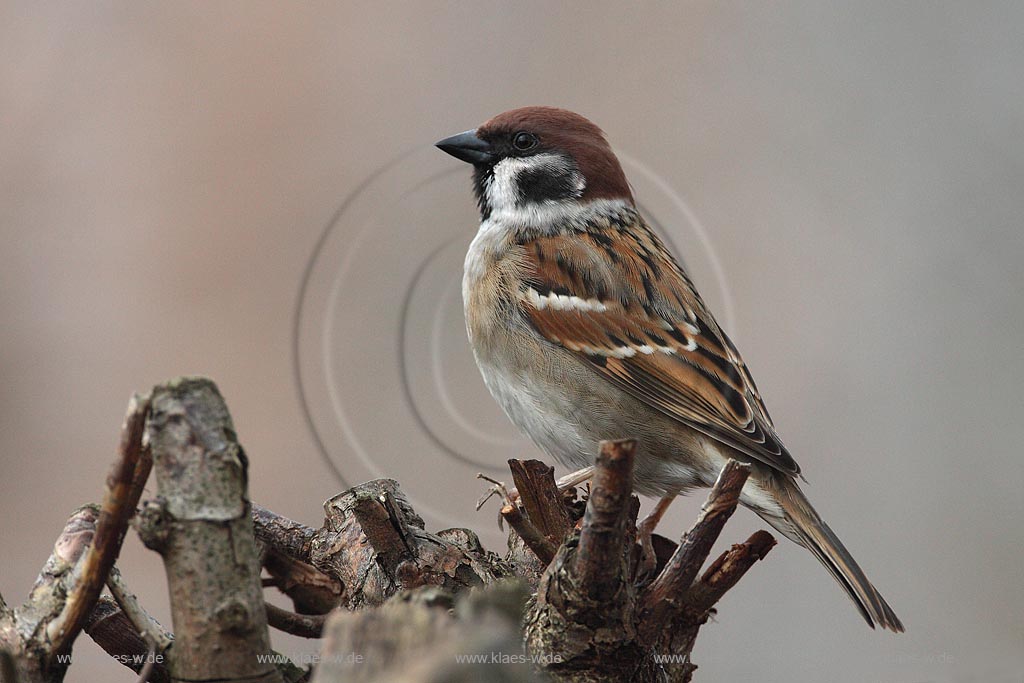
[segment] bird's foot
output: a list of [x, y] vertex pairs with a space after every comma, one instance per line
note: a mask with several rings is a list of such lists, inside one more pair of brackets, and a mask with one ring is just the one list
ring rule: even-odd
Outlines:
[[[477, 473], [477, 478], [493, 484], [477, 501], [475, 509], [479, 511], [489, 499], [496, 495], [500, 496], [502, 500], [502, 508], [506, 505], [516, 505], [520, 497], [518, 490], [515, 488], [510, 489], [502, 482], [481, 473]], [[498, 524], [499, 530], [504, 531], [504, 519], [499, 510], [498, 519]]]
[[500, 495], [505, 504], [515, 504], [520, 497], [517, 488], [508, 489], [504, 483], [481, 473], [477, 473], [477, 478], [488, 482], [493, 485], [478, 499], [475, 508], [478, 512], [488, 500], [496, 495]]
[[657, 556], [653, 546], [652, 536], [658, 524], [677, 495], [673, 493], [661, 498], [649, 514], [637, 524], [637, 539], [641, 549], [639, 563], [637, 570], [637, 583], [645, 583], [654, 577], [657, 567]]
[[[477, 478], [488, 482], [493, 485], [478, 499], [476, 506], [477, 512], [494, 496], [500, 496], [503, 505], [517, 505], [520, 499], [520, 494], [515, 487], [509, 488], [502, 482], [478, 472]], [[593, 476], [594, 466], [589, 466], [570, 473], [556, 480], [555, 484], [558, 491], [562, 493], [581, 484], [590, 480]], [[503, 519], [499, 513], [498, 523], [500, 529], [503, 529]]]

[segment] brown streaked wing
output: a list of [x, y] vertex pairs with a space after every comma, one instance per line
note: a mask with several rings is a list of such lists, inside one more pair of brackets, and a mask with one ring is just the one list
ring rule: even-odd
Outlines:
[[[799, 475], [799, 467], [780, 441], [748, 371], [728, 337], [721, 330], [684, 273], [645, 225], [610, 227], [567, 236], [540, 237], [524, 245], [524, 283], [519, 302], [528, 320], [544, 338], [573, 352], [611, 382], [657, 410], [786, 474]], [[619, 240], [628, 240], [627, 248], [614, 248]]]

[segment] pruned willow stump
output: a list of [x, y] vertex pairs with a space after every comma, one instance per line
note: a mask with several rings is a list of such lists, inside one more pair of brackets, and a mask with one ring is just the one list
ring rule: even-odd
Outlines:
[[546, 556], [551, 539], [560, 541], [558, 549], [544, 571], [524, 621], [526, 646], [545, 673], [558, 681], [689, 681], [696, 666], [688, 661], [699, 629], [710, 617], [718, 600], [776, 543], [770, 534], [760, 531], [723, 554], [698, 578], [699, 571], [735, 506], [750, 468], [732, 460], [724, 467], [696, 523], [677, 546], [660, 536], [653, 539], [658, 561], [653, 577], [645, 576], [636, 537], [637, 498], [632, 495], [632, 473], [637, 443], [628, 440], [602, 443], [583, 519], [576, 523], [552, 512], [567, 499], [555, 487], [552, 475], [539, 463], [513, 465], [513, 471], [529, 472], [515, 479], [526, 514], [503, 507], [503, 515], [523, 539], [547, 539], [537, 551]]
[[[150, 681], [196, 680], [330, 683], [380, 681], [467, 683], [474, 681], [689, 681], [696, 667], [688, 660], [698, 633], [721, 597], [776, 541], [759, 531], [699, 572], [737, 501], [749, 468], [733, 461], [724, 468], [694, 526], [676, 544], [658, 535], [638, 544], [636, 523], [639, 501], [633, 494], [634, 441], [603, 442], [587, 496], [557, 489], [551, 466], [534, 460], [508, 462], [519, 498], [505, 495], [500, 516], [511, 526], [506, 556], [487, 551], [470, 529], [428, 530], [394, 479], [364, 482], [326, 501], [324, 524], [312, 528], [249, 502], [246, 489], [249, 461], [238, 442], [226, 406], [212, 381], [187, 377], [164, 384], [131, 402], [102, 505], [75, 510], [25, 604], [11, 609], [0, 596], [0, 682], [60, 683], [75, 636], [84, 629], [103, 649]], [[114, 564], [131, 518], [146, 545], [163, 555], [172, 597], [174, 635], [148, 615]], [[322, 639], [319, 667], [303, 670], [269, 649], [267, 626], [305, 637]], [[294, 612], [264, 603], [262, 588], [275, 587], [292, 601]], [[153, 462], [158, 486], [156, 498], [137, 508]]]

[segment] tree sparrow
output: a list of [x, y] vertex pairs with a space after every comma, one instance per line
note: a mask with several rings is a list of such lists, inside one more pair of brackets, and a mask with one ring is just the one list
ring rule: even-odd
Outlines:
[[635, 478], [637, 492], [661, 497], [659, 515], [673, 497], [693, 487], [710, 487], [729, 458], [753, 465], [740, 501], [787, 537], [810, 550], [847, 592], [869, 625], [904, 631], [899, 619], [805, 497], [796, 481], [801, 470], [780, 440], [746, 365], [676, 260], [639, 214], [627, 178], [599, 127], [576, 113], [551, 107], [527, 107], [502, 113], [477, 128], [442, 140], [436, 147], [474, 166], [473, 185], [482, 220], [464, 262], [463, 295], [468, 336], [485, 384], [511, 420], [550, 456], [573, 469], [591, 465], [601, 439], [636, 438], [639, 444]]

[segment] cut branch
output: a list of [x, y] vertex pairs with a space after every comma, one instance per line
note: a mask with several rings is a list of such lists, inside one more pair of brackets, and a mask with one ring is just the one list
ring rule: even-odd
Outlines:
[[264, 586], [271, 585], [289, 597], [292, 601], [296, 612], [303, 614], [326, 614], [339, 605], [343, 594], [343, 586], [340, 581], [327, 575], [311, 565], [288, 556], [266, 545], [262, 554], [262, 564], [271, 577], [264, 580]]
[[342, 589], [338, 603], [351, 609], [379, 605], [399, 592], [425, 585], [440, 586], [455, 593], [474, 586], [489, 585], [511, 573], [510, 568], [495, 555], [484, 550], [473, 532], [461, 528], [434, 533], [426, 532], [424, 522], [412, 508], [396, 481], [382, 478], [361, 484], [330, 499], [324, 505], [326, 516], [323, 527], [315, 530], [261, 508], [254, 512], [256, 537], [267, 546], [264, 562], [273, 562], [275, 552], [312, 566], [335, 582]]
[[597, 599], [608, 597], [624, 579], [621, 560], [627, 535], [627, 518], [632, 492], [632, 471], [636, 448], [636, 441], [620, 441], [602, 442], [594, 473], [592, 488], [581, 530], [578, 548], [573, 561], [572, 572], [580, 585], [585, 587], [590, 597]]
[[517, 460], [513, 459], [508, 461], [514, 483], [519, 495], [522, 506], [531, 524], [545, 536], [555, 549], [561, 544], [573, 523], [554, 478], [554, 468], [538, 460]]
[[638, 502], [632, 495], [632, 469], [637, 445], [633, 441], [603, 442], [594, 471], [594, 481], [580, 530], [564, 542], [542, 577], [535, 600], [525, 619], [526, 645], [548, 676], [557, 681], [689, 681], [696, 666], [688, 661], [700, 626], [704, 624], [718, 599], [775, 543], [770, 534], [759, 532], [715, 561], [699, 581], [694, 580], [736, 504], [750, 467], [730, 460], [724, 467], [697, 521], [650, 584], [643, 586], [635, 526]]
[[645, 621], [654, 627], [669, 613], [678, 607], [718, 538], [725, 523], [735, 510], [741, 491], [750, 471], [750, 466], [730, 460], [723, 469], [711, 491], [694, 526], [686, 533], [665, 567], [646, 589], [642, 607], [645, 612]]
[[215, 385], [206, 379], [184, 378], [154, 388], [147, 434], [152, 449], [160, 497], [147, 505], [138, 529], [146, 545], [163, 555], [175, 628], [175, 642], [169, 653], [169, 668], [175, 681], [218, 680], [252, 683], [278, 682], [282, 680], [272, 661], [247, 491], [247, 458], [238, 443], [229, 413]]
[[[322, 528], [310, 527], [249, 503], [246, 488], [248, 460], [238, 444], [227, 409], [212, 381], [186, 378], [155, 388], [151, 402], [135, 397], [130, 406], [102, 506], [84, 506], [71, 515], [25, 605], [12, 611], [0, 597], [0, 675], [24, 683], [60, 683], [67, 665], [53, 655], [67, 652], [82, 627], [109, 653], [153, 682], [298, 683], [311, 675], [270, 650], [267, 624], [306, 638], [326, 635], [317, 680], [323, 683], [378, 680], [433, 681], [528, 680], [532, 667], [465, 663], [497, 653], [515, 658], [523, 639], [537, 668], [554, 681], [689, 682], [695, 667], [689, 660], [698, 632], [722, 597], [776, 542], [762, 530], [725, 552], [697, 577], [723, 527], [737, 505], [750, 466], [727, 462], [697, 520], [678, 545], [655, 535], [643, 561], [635, 525], [640, 502], [633, 494], [634, 441], [601, 442], [589, 497], [577, 502], [575, 489], [558, 490], [551, 467], [538, 461], [509, 461], [520, 504], [507, 497], [501, 513], [512, 529], [506, 561], [485, 550], [472, 530], [453, 528], [430, 534], [394, 480], [369, 481], [327, 500]], [[165, 558], [177, 639], [146, 613], [113, 564], [154, 461], [160, 496], [145, 506], [137, 526], [143, 541]], [[272, 577], [266, 581], [293, 599], [295, 612], [264, 603], [260, 564]], [[525, 586], [537, 586], [524, 618]], [[116, 599], [97, 597], [104, 581]], [[504, 581], [510, 574], [526, 581]]]
[[268, 623], [273, 628], [304, 638], [317, 638], [321, 637], [326, 619], [326, 615], [304, 615], [285, 610], [270, 603], [265, 604]]
[[[573, 505], [575, 490], [570, 488], [565, 492], [560, 491], [553, 475], [553, 468], [538, 460], [513, 460], [508, 461], [516, 489], [515, 500], [507, 491], [504, 495], [505, 504], [501, 511], [502, 519], [506, 520], [515, 533], [509, 535], [507, 562], [516, 574], [527, 581], [532, 588], [536, 587], [544, 571], [554, 557], [557, 549], [562, 543], [582, 513], [582, 509]], [[496, 488], [504, 490], [499, 483]]]
[[278, 514], [254, 503], [252, 507], [252, 516], [256, 538], [265, 543], [279, 553], [303, 562], [309, 565], [313, 544], [317, 535], [317, 530]]
[[733, 545], [731, 549], [718, 558], [706, 571], [700, 580], [692, 585], [688, 591], [684, 601], [691, 609], [706, 612], [712, 608], [728, 590], [734, 586], [754, 563], [764, 558], [769, 551], [776, 545], [776, 539], [766, 531], [758, 530], [745, 543]]
[[546, 566], [554, 557], [557, 548], [552, 541], [539, 530], [519, 509], [515, 504], [507, 504], [501, 509], [500, 513], [510, 526], [533, 552], [541, 563]]

